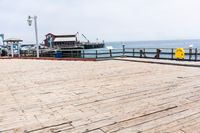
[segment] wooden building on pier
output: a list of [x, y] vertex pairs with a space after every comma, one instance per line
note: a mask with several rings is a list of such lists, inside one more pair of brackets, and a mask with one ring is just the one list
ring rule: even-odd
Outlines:
[[78, 42], [76, 34], [72, 35], [55, 35], [51, 33], [50, 33], [46, 35], [46, 39], [44, 40], [45, 44], [45, 46], [52, 48], [58, 49], [73, 48], [78, 48]]
[[[49, 33], [44, 37], [46, 37], [44, 41], [45, 46], [46, 46], [53, 49], [88, 49], [99, 48], [103, 48], [104, 46], [104, 42], [102, 43], [96, 43], [98, 42], [93, 43], [88, 40], [86, 41], [88, 42], [80, 42], [82, 41], [78, 40], [77, 35], [79, 34], [63, 35], [57, 35], [50, 33]], [[87, 39], [84, 35], [82, 34], [84, 37], [85, 38]]]

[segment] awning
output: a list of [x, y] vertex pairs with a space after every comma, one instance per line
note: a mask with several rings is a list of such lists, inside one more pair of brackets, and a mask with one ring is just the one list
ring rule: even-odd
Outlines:
[[6, 42], [21, 42], [24, 41], [18, 38], [9, 38], [3, 41]]

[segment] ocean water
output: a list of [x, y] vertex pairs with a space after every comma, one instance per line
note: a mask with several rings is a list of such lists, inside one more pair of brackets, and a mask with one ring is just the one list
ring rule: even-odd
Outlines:
[[168, 40], [166, 41], [141, 41], [125, 42], [107, 42], [106, 45], [105, 49], [107, 46], [111, 46], [115, 49], [122, 48], [123, 43], [124, 44], [126, 48], [179, 48], [179, 47], [187, 49], [188, 47], [189, 49], [189, 45], [193, 45], [193, 48], [197, 48], [200, 49], [200, 40]]

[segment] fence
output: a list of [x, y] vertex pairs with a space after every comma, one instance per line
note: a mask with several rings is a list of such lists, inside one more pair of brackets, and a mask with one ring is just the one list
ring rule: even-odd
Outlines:
[[[109, 58], [126, 56], [127, 57], [142, 58], [163, 59], [176, 60], [175, 55], [176, 48], [163, 48], [159, 49], [155, 48], [127, 48], [123, 47], [122, 49], [95, 49], [97, 50], [92, 49], [88, 50], [82, 49], [72, 49], [66, 50], [52, 51], [40, 50], [40, 57], [47, 57], [64, 58], [68, 57], [73, 58]], [[185, 51], [185, 58], [182, 60], [193, 61], [200, 61], [200, 49], [196, 49], [198, 48], [194, 49], [184, 49]], [[36, 57], [36, 51], [21, 51], [20, 54], [21, 57]]]

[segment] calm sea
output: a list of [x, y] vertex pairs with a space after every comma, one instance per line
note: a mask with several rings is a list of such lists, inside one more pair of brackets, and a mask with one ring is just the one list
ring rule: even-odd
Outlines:
[[122, 48], [122, 44], [125, 44], [126, 48], [179, 48], [177, 47], [185, 48], [189, 48], [189, 45], [193, 45], [193, 48], [199, 48], [200, 50], [200, 40], [170, 40], [168, 41], [141, 41], [125, 42], [108, 42], [106, 43], [106, 47], [108, 46], [112, 46], [114, 48]]

